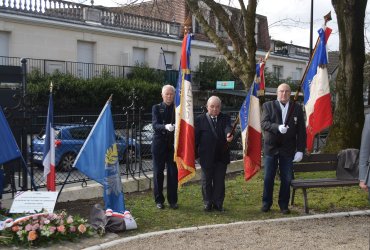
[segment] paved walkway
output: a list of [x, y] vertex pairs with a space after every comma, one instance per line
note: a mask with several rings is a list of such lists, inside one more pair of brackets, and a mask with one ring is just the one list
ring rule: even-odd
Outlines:
[[83, 243], [66, 246], [58, 249], [79, 249], [84, 246], [86, 250], [90, 250], [107, 249], [111, 250], [126, 249], [182, 249], [186, 250], [197, 249], [315, 249], [370, 249], [370, 210], [360, 211], [315, 215], [243, 222], [187, 228], [148, 233], [135, 236], [117, 239], [118, 235], [110, 234], [104, 237], [104, 242], [94, 243], [94, 239], [87, 240]]

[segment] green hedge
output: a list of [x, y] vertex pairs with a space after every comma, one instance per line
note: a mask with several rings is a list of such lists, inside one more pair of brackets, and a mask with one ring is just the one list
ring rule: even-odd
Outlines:
[[38, 71], [33, 71], [28, 76], [27, 92], [31, 98], [33, 106], [47, 107], [48, 103], [49, 90], [50, 82], [53, 82], [54, 106], [56, 110], [81, 109], [100, 109], [105, 103], [111, 94], [113, 94], [112, 108], [121, 108], [130, 104], [129, 96], [134, 88], [138, 99], [138, 105], [143, 106], [147, 112], [153, 104], [162, 101], [160, 96], [162, 84], [158, 83], [148, 82], [137, 78], [133, 79], [114, 78], [108, 74], [103, 74], [103, 76], [91, 79], [85, 79], [77, 78], [71, 75], [58, 73], [44, 76]]

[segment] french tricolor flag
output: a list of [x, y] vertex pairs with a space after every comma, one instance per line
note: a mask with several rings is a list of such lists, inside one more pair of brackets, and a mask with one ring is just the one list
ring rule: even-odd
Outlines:
[[253, 83], [243, 103], [239, 112], [239, 116], [241, 128], [241, 132], [243, 148], [244, 173], [244, 177], [246, 181], [252, 178], [261, 168], [261, 147], [262, 143], [261, 134], [262, 136], [261, 128], [260, 109], [259, 98], [257, 97], [257, 93], [256, 82]]
[[53, 105], [52, 90], [52, 86], [51, 84], [50, 90], [50, 94], [48, 110], [46, 126], [46, 133], [44, 145], [43, 158], [44, 174], [44, 178], [46, 178], [47, 187], [48, 191], [56, 191], [55, 178], [55, 134], [53, 126]]
[[303, 85], [304, 101], [306, 113], [307, 152], [312, 152], [314, 140], [315, 135], [332, 124], [332, 113], [330, 89], [327, 67], [328, 61], [327, 57], [326, 44], [332, 30], [327, 27], [318, 30], [319, 36], [318, 43], [312, 56], [305, 76], [303, 80]]
[[190, 67], [190, 54], [191, 34], [186, 34], [183, 39], [180, 66], [175, 98], [176, 115], [175, 134], [175, 144], [174, 161], [176, 162], [178, 170], [178, 182], [180, 186], [195, 176], [195, 143], [194, 126], [193, 103]]

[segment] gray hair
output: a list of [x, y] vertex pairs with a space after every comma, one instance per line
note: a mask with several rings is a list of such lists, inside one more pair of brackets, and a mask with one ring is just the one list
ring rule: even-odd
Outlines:
[[217, 96], [212, 96], [208, 99], [207, 104], [207, 108], [209, 104], [209, 103], [213, 101], [215, 101], [219, 103], [221, 107], [221, 99]]
[[171, 89], [173, 92], [174, 94], [175, 92], [175, 88], [171, 85], [164, 85], [162, 88], [162, 93], [161, 91], [162, 95], [167, 89]]

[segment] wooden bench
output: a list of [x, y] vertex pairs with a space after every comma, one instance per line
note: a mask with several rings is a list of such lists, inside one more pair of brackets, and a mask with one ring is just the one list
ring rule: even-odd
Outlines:
[[[308, 203], [307, 198], [307, 189], [310, 188], [340, 187], [343, 186], [351, 186], [358, 185], [359, 181], [355, 179], [346, 180], [334, 178], [317, 178], [315, 179], [293, 179], [291, 183], [292, 190], [291, 205], [294, 205], [294, 201], [295, 193], [297, 189], [302, 189], [303, 193], [304, 203], [304, 207], [305, 213], [309, 213]], [[309, 156], [305, 156], [302, 161], [298, 163], [294, 163], [293, 167], [294, 173], [303, 172], [308, 172], [331, 171], [336, 171], [337, 167], [337, 154], [312, 154]]]

